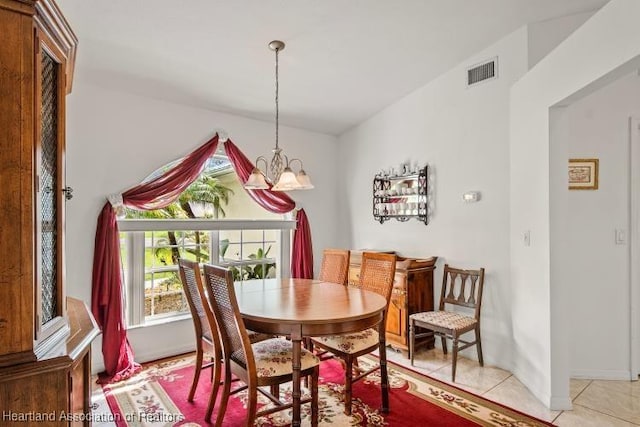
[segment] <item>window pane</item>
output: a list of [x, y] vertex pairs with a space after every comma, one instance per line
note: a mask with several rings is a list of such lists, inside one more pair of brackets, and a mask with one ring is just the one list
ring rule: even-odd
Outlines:
[[[141, 227], [121, 237], [121, 253], [127, 286], [126, 309], [129, 325], [143, 324], [148, 321], [189, 313], [179, 278], [178, 259], [182, 258], [199, 262], [225, 265], [232, 269], [236, 280], [246, 280], [276, 276], [276, 263], [280, 261], [280, 230], [219, 230], [205, 227], [204, 231], [143, 231]], [[270, 213], [254, 202], [244, 190], [225, 155], [218, 153], [211, 159], [198, 179], [189, 186], [178, 200], [162, 209], [150, 211], [127, 210], [127, 217], [144, 221], [186, 219], [200, 220], [204, 218], [234, 219], [261, 220], [272, 220], [281, 219], [282, 215]], [[160, 168], [146, 180], [156, 178], [178, 162], [175, 161]], [[161, 225], [150, 228], [165, 228]]]
[[188, 309], [178, 271], [177, 261], [181, 257], [194, 260], [201, 251], [201, 245], [197, 241], [202, 238], [202, 233], [173, 231], [145, 232], [145, 267], [144, 292], [145, 318], [162, 315], [186, 313]]

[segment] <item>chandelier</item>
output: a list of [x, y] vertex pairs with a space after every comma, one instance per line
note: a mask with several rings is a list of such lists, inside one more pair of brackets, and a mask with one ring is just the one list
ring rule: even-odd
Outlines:
[[[296, 158], [290, 159], [284, 154], [279, 146], [279, 90], [278, 57], [280, 51], [284, 49], [285, 45], [282, 41], [274, 40], [268, 45], [275, 53], [275, 147], [272, 151], [273, 155], [269, 163], [264, 156], [259, 156], [256, 160], [254, 169], [244, 185], [245, 189], [269, 189], [270, 184], [275, 183], [271, 189], [275, 191], [304, 190], [314, 188], [308, 176], [302, 167], [302, 161]], [[291, 168], [295, 162], [299, 163], [300, 168], [296, 175]], [[264, 163], [264, 171], [258, 167], [260, 161]]]

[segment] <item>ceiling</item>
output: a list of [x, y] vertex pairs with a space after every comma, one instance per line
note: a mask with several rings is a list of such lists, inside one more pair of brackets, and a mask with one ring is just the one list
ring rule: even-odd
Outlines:
[[526, 23], [597, 9], [609, 0], [237, 0], [56, 0], [80, 39], [76, 69], [77, 79], [182, 104], [268, 121], [275, 121], [275, 56], [267, 46], [272, 39], [284, 40], [286, 47], [280, 54], [280, 124], [337, 135], [366, 119]]

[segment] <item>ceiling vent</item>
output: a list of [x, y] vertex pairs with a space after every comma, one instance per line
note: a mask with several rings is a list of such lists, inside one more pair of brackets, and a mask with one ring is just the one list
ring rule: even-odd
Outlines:
[[472, 86], [485, 81], [491, 80], [497, 78], [497, 74], [498, 58], [496, 57], [491, 59], [467, 68], [467, 86]]

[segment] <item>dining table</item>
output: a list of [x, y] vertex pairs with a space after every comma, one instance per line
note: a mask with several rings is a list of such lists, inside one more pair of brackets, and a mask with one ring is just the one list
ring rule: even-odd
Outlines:
[[[370, 328], [377, 328], [379, 335], [379, 356], [382, 373], [386, 378], [385, 313], [387, 300], [379, 294], [352, 286], [310, 279], [282, 278], [236, 282], [234, 286], [239, 307], [246, 328], [258, 332], [289, 337], [292, 343], [292, 390], [292, 426], [300, 426], [301, 418], [301, 342], [306, 337], [342, 334], [360, 331]], [[382, 389], [382, 412], [388, 412], [388, 384], [383, 381], [381, 385]]]

